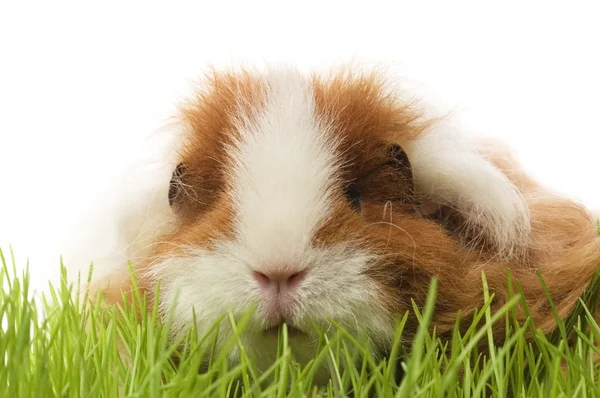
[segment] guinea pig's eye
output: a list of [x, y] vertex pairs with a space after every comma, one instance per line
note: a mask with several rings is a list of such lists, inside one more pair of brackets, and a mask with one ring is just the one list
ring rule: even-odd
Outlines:
[[394, 162], [395, 167], [399, 169], [411, 169], [411, 165], [406, 153], [400, 145], [394, 144], [390, 146], [390, 154]]
[[173, 206], [179, 194], [181, 186], [181, 178], [185, 171], [185, 167], [183, 163], [179, 163], [176, 167], [173, 173], [171, 178], [170, 183], [168, 194], [169, 206]]
[[414, 191], [414, 183], [413, 178], [412, 167], [408, 157], [406, 153], [400, 145], [394, 144], [390, 148], [390, 153], [392, 160], [391, 164], [398, 172], [405, 184], [407, 184], [410, 191]]
[[345, 194], [353, 209], [358, 212], [361, 210], [360, 193], [357, 185], [355, 184], [351, 184], [345, 189]]

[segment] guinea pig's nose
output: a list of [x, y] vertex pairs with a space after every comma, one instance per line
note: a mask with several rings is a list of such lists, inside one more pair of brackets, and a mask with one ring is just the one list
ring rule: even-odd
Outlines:
[[253, 277], [263, 289], [271, 289], [275, 288], [278, 292], [290, 291], [295, 289], [305, 277], [305, 271], [289, 270], [291, 271], [275, 271], [269, 272], [253, 271]]

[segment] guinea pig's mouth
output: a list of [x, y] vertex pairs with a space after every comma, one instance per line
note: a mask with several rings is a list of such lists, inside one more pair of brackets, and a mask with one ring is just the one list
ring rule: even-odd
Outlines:
[[[282, 330], [284, 323], [282, 323], [266, 328], [264, 331], [265, 334], [277, 337], [279, 334], [280, 330]], [[288, 324], [285, 324], [287, 329], [287, 333], [288, 337], [295, 337], [307, 334], [305, 332], [299, 329]]]

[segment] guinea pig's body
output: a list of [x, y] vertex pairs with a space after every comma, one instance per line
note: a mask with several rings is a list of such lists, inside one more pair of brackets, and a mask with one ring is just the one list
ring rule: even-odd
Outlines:
[[[187, 331], [196, 316], [200, 335], [229, 310], [240, 317], [254, 302], [258, 308], [244, 335], [245, 348], [261, 367], [268, 367], [276, 354], [277, 335], [272, 332], [284, 321], [293, 331], [290, 342], [301, 362], [310, 358], [314, 323], [326, 328], [331, 318], [353, 333], [364, 331], [376, 348], [384, 352], [392, 343], [396, 317], [410, 309], [411, 299], [424, 304], [431, 277], [438, 277], [438, 300], [434, 320], [439, 332], [450, 330], [459, 311], [466, 319], [483, 301], [481, 273], [485, 272], [498, 307], [506, 300], [507, 268], [523, 286], [536, 324], [549, 332], [554, 326], [549, 307], [538, 305], [546, 299], [535, 271], [540, 270], [563, 315], [568, 314], [589, 282], [600, 260], [600, 245], [593, 218], [584, 207], [551, 193], [524, 174], [507, 152], [459, 134], [448, 122], [425, 119], [416, 107], [401, 100], [381, 74], [344, 70], [329, 76], [309, 76], [284, 68], [265, 72], [214, 72], [181, 112], [181, 138], [170, 169], [162, 174], [161, 189], [152, 196], [168, 209], [143, 242], [130, 252], [140, 286], [150, 293], [160, 280], [161, 292], [159, 307], [164, 312], [174, 307], [174, 332]], [[112, 302], [119, 301], [121, 289], [129, 289], [126, 263], [104, 274], [94, 285]], [[417, 326], [412, 317], [405, 330], [408, 338]], [[225, 321], [220, 332], [224, 339], [232, 333]]]

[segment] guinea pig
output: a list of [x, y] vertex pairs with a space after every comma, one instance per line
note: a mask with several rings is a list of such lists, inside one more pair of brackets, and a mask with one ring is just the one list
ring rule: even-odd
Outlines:
[[[239, 317], [255, 304], [256, 310], [243, 337], [244, 345], [258, 366], [266, 370], [276, 356], [277, 328], [285, 322], [290, 331], [290, 344], [299, 362], [307, 362], [313, 354], [314, 324], [326, 329], [333, 319], [351, 333], [364, 332], [376, 350], [384, 354], [392, 344], [397, 317], [411, 310], [411, 300], [423, 306], [432, 276], [439, 281], [433, 323], [440, 334], [452, 330], [459, 312], [466, 320], [483, 302], [481, 273], [485, 272], [491, 293], [496, 295], [493, 308], [498, 308], [507, 301], [507, 269], [521, 284], [536, 325], [549, 333], [556, 325], [536, 271], [540, 271], [563, 317], [571, 311], [600, 263], [600, 241], [596, 235], [595, 219], [585, 207], [536, 183], [500, 143], [468, 137], [446, 120], [426, 117], [417, 102], [403, 100], [403, 94], [383, 72], [340, 68], [329, 74], [305, 73], [284, 66], [259, 72], [247, 69], [214, 71], [206, 75], [196, 93], [182, 104], [177, 119], [177, 142], [170, 151], [170, 164], [155, 175], [159, 187], [150, 195], [161, 210], [154, 215], [143, 209], [128, 209], [125, 218], [143, 213], [146, 224], [127, 235], [137, 239], [143, 228], [144, 238], [131, 243], [129, 254], [140, 288], [151, 295], [160, 282], [159, 310], [164, 314], [172, 310], [174, 335], [188, 331], [194, 321], [200, 335], [230, 310]], [[109, 303], [116, 304], [131, 287], [128, 267], [124, 261], [93, 282], [91, 291], [102, 292]], [[405, 339], [410, 339], [419, 322], [410, 316], [405, 329]], [[233, 332], [226, 321], [220, 330], [222, 343]], [[232, 364], [239, 359], [236, 349], [229, 354]]]

